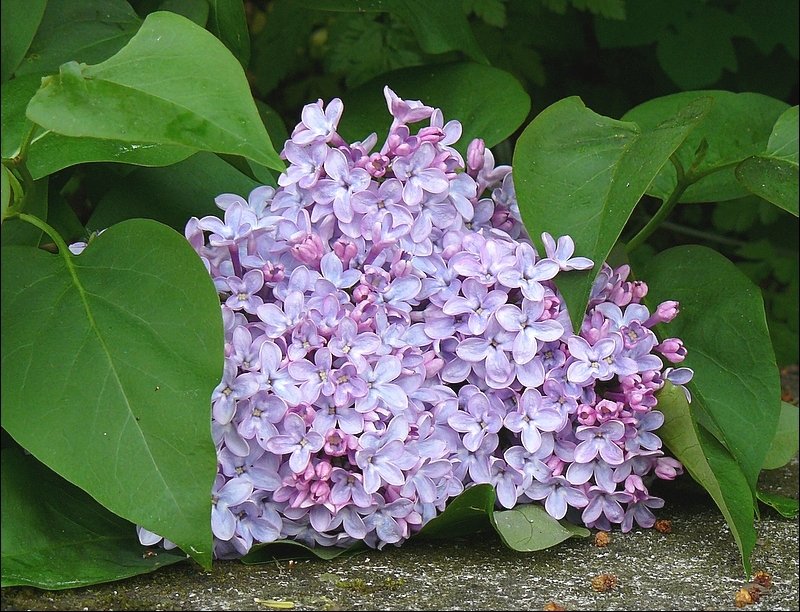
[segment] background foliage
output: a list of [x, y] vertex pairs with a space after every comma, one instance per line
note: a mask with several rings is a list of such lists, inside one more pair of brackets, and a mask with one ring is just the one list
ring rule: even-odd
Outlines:
[[[222, 0], [5, 0], [2, 5], [3, 484], [3, 583], [65, 588], [80, 556], [53, 569], [52, 560], [63, 544], [44, 533], [46, 524], [87, 525], [89, 547], [118, 551], [83, 572], [80, 584], [122, 578], [181, 558], [130, 559], [129, 520], [166, 535], [204, 566], [210, 564], [209, 498], [215, 459], [208, 424], [208, 399], [222, 372], [222, 346], [217, 295], [203, 268], [179, 237], [189, 217], [220, 213], [212, 199], [223, 192], [246, 194], [258, 184], [273, 184], [283, 165], [277, 153], [305, 103], [339, 96], [347, 108], [341, 134], [354, 140], [384, 129], [382, 87], [387, 83], [405, 98], [424, 100], [465, 125], [461, 148], [478, 135], [493, 147], [498, 163], [514, 163], [523, 216], [530, 227], [574, 235], [580, 254], [615, 263], [628, 260], [662, 299], [678, 299], [695, 314], [675, 321], [694, 359], [696, 412], [673, 390], [663, 395], [665, 442], [721, 507], [739, 545], [746, 571], [754, 542], [758, 472], [784, 464], [797, 449], [796, 413], [779, 404], [775, 366], [798, 363], [798, 258], [797, 183], [798, 5], [792, 0], [656, 0], [291, 0], [259, 1]], [[544, 547], [514, 526], [545, 518], [492, 513], [493, 493], [482, 489], [471, 492], [508, 544], [528, 551]], [[603, 152], [607, 176], [564, 170], [567, 161], [588, 158], [577, 142], [589, 137], [615, 143]], [[578, 316], [592, 279], [586, 275], [562, 290]], [[460, 504], [426, 531], [447, 532], [447, 521], [474, 517], [474, 504]], [[113, 225], [76, 260], [64, 245]], [[558, 204], [579, 191], [586, 199], [571, 219]], [[556, 524], [542, 530], [553, 543], [575, 534]], [[724, 315], [747, 322], [721, 333], [712, 321]], [[132, 476], [119, 452], [131, 452], [131, 465], [149, 457]], [[605, 223], [597, 228], [580, 224], [599, 210]], [[62, 493], [71, 502], [55, 507], [46, 500]], [[51, 483], [46, 490], [24, 487], [29, 480]], [[20, 452], [18, 443], [57, 474]], [[552, 163], [543, 181], [533, 169]]]

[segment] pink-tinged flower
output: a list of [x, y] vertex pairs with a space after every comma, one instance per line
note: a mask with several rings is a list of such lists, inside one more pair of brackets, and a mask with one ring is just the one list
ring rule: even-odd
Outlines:
[[453, 413], [447, 420], [448, 424], [455, 430], [464, 433], [463, 440], [464, 447], [470, 451], [477, 451], [487, 437], [491, 440], [490, 445], [497, 446], [497, 435], [503, 424], [503, 419], [496, 407], [491, 404], [484, 393], [477, 391], [470, 396], [466, 403], [465, 410]]
[[560, 236], [556, 242], [550, 233], [544, 232], [540, 235], [544, 245], [547, 258], [556, 262], [562, 271], [591, 269], [594, 265], [593, 260], [583, 257], [572, 257], [575, 247], [574, 242], [570, 236]]
[[267, 440], [278, 433], [276, 425], [282, 421], [287, 412], [287, 405], [282, 399], [266, 391], [260, 391], [252, 397], [239, 403], [237, 408], [238, 432], [246, 439], [256, 439], [259, 445], [264, 448]]
[[514, 432], [520, 433], [522, 443], [525, 449], [532, 453], [538, 450], [542, 442], [541, 432], [551, 432], [560, 431], [567, 423], [566, 415], [552, 409], [542, 407], [542, 396], [536, 388], [527, 388], [520, 397], [518, 406], [516, 411], [507, 413], [503, 422], [507, 429]]
[[315, 403], [321, 394], [327, 397], [334, 395], [335, 383], [333, 378], [332, 359], [330, 351], [325, 347], [316, 351], [313, 363], [305, 359], [292, 362], [288, 365], [288, 373], [300, 386], [300, 391], [303, 401], [310, 404]]
[[212, 415], [217, 422], [223, 425], [229, 423], [235, 414], [237, 401], [251, 397], [259, 390], [259, 384], [253, 374], [244, 374], [238, 375], [238, 369], [232, 360], [225, 360], [223, 376], [221, 381], [212, 393]]
[[392, 166], [396, 178], [405, 182], [403, 189], [403, 200], [409, 206], [416, 206], [421, 203], [426, 194], [441, 194], [449, 188], [449, 182], [444, 172], [440, 169], [431, 166], [436, 156], [436, 149], [429, 143], [422, 143], [418, 149], [411, 156], [396, 158]]
[[302, 121], [292, 133], [291, 140], [298, 145], [306, 145], [318, 140], [325, 142], [330, 142], [336, 134], [338, 123], [342, 115], [344, 107], [340, 99], [334, 98], [325, 109], [321, 99], [313, 104], [306, 105], [301, 112]]
[[320, 179], [313, 191], [316, 201], [322, 204], [332, 203], [334, 213], [339, 221], [347, 223], [353, 220], [354, 208], [359, 206], [352, 201], [359, 199], [361, 193], [365, 191], [370, 187], [371, 177], [364, 169], [350, 166], [344, 154], [339, 149], [329, 149], [324, 166], [328, 178]]
[[324, 442], [323, 436], [314, 430], [309, 430], [303, 418], [294, 413], [288, 413], [283, 422], [283, 429], [284, 433], [273, 437], [266, 442], [267, 450], [279, 454], [289, 454], [289, 468], [296, 474], [302, 473], [308, 465], [312, 454], [322, 449]]
[[259, 389], [272, 392], [284, 400], [291, 406], [295, 406], [302, 401], [301, 391], [297, 387], [295, 381], [283, 360], [283, 353], [274, 342], [268, 340], [262, 343], [259, 354], [259, 359], [261, 366], [260, 372], [253, 374], [258, 383]]
[[595, 523], [603, 514], [608, 521], [615, 523], [620, 523], [624, 516], [624, 510], [621, 504], [631, 502], [634, 496], [627, 492], [609, 492], [598, 486], [590, 486], [588, 493], [589, 501], [582, 513], [582, 520], [587, 524]]
[[680, 363], [685, 359], [687, 352], [681, 340], [677, 338], [668, 338], [653, 348], [657, 351], [672, 363]]
[[510, 509], [516, 504], [524, 478], [521, 472], [501, 459], [496, 457], [492, 457], [491, 472], [491, 481], [495, 488], [497, 495], [497, 499], [501, 506]]
[[612, 465], [620, 465], [624, 459], [622, 449], [615, 443], [622, 441], [625, 435], [625, 427], [623, 423], [617, 420], [610, 420], [599, 426], [579, 426], [575, 431], [575, 437], [581, 441], [575, 449], [575, 462], [585, 463], [593, 459], [599, 454], [602, 459]]
[[516, 248], [516, 265], [505, 270], [498, 274], [498, 280], [504, 285], [511, 288], [519, 288], [527, 299], [534, 301], [541, 301], [544, 296], [544, 288], [541, 282], [552, 279], [556, 276], [560, 269], [558, 263], [550, 259], [539, 259], [533, 247], [527, 243], [521, 243]]
[[305, 299], [302, 293], [298, 291], [292, 291], [286, 297], [282, 308], [273, 303], [263, 304], [256, 309], [257, 316], [263, 324], [264, 329], [270, 338], [278, 338], [287, 332], [292, 330], [304, 320], [305, 314]]
[[407, 101], [402, 99], [392, 90], [387, 85], [383, 91], [390, 114], [394, 117], [395, 121], [400, 123], [407, 124], [415, 123], [429, 118], [435, 109], [425, 105], [421, 101], [409, 100]]
[[366, 492], [362, 483], [362, 478], [361, 474], [353, 473], [339, 467], [334, 467], [329, 478], [333, 484], [330, 494], [330, 501], [339, 507], [343, 506], [351, 502], [361, 508], [369, 508], [372, 503], [372, 496]]
[[287, 141], [284, 150], [284, 155], [290, 163], [285, 172], [279, 176], [278, 183], [282, 188], [296, 183], [301, 189], [312, 189], [317, 182], [322, 172], [329, 148], [323, 142], [316, 142], [306, 146], [300, 146], [294, 142]]
[[233, 537], [236, 530], [236, 518], [230, 507], [240, 504], [247, 500], [253, 491], [253, 483], [244, 479], [233, 479], [226, 482], [225, 477], [218, 474], [213, 487], [211, 497], [212, 501], [211, 522], [213, 535], [221, 540], [229, 540]]
[[472, 278], [467, 278], [461, 286], [461, 292], [463, 296], [455, 296], [449, 299], [442, 307], [442, 311], [448, 315], [468, 315], [467, 322], [467, 328], [472, 335], [478, 335], [484, 332], [491, 318], [508, 299], [508, 295], [505, 291], [495, 290], [489, 292], [485, 285]]
[[578, 336], [571, 336], [567, 342], [571, 356], [576, 360], [568, 366], [567, 379], [571, 382], [584, 386], [594, 380], [608, 380], [615, 374], [612, 365], [619, 351], [617, 342], [611, 337], [601, 339], [591, 346], [586, 340]]
[[552, 319], [540, 320], [544, 312], [544, 301], [532, 301], [526, 298], [522, 300], [521, 308], [513, 304], [507, 304], [500, 307], [496, 313], [496, 318], [501, 327], [510, 332], [516, 333], [512, 349], [512, 355], [516, 363], [521, 365], [530, 362], [539, 352], [539, 342], [551, 342], [559, 339], [564, 333], [564, 328], [561, 323]]
[[368, 391], [365, 396], [357, 398], [355, 402], [355, 409], [360, 413], [367, 413], [381, 406], [386, 406], [394, 414], [398, 414], [407, 408], [408, 404], [407, 396], [399, 386], [393, 382], [400, 376], [402, 369], [401, 362], [396, 356], [385, 355], [380, 357], [376, 363], [364, 370], [362, 377], [366, 383]]
[[566, 514], [568, 506], [579, 508], [585, 507], [589, 501], [585, 494], [579, 489], [574, 487], [563, 476], [553, 476], [542, 482], [534, 480], [525, 491], [526, 495], [534, 500], [545, 499], [545, 509], [552, 517], [561, 520]]
[[264, 277], [262, 271], [255, 269], [245, 273], [242, 278], [235, 276], [228, 276], [223, 283], [231, 294], [226, 301], [226, 305], [233, 310], [244, 310], [249, 313], [255, 314], [257, 307], [263, 304], [262, 298], [257, 294], [262, 289], [264, 282]]
[[382, 344], [380, 337], [376, 333], [366, 332], [359, 333], [357, 325], [352, 319], [345, 317], [340, 321], [333, 337], [329, 340], [328, 347], [333, 356], [346, 358], [362, 371], [367, 367], [366, 357], [377, 353]]

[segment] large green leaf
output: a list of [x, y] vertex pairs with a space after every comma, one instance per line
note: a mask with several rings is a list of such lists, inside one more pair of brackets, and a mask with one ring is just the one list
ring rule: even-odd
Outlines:
[[[623, 120], [635, 122], [644, 129], [652, 128], [698, 98], [711, 98], [714, 103], [702, 122], [690, 135], [676, 153], [677, 158], [686, 173], [686, 179], [690, 184], [680, 198], [680, 202], [716, 202], [739, 198], [748, 195], [748, 191], [737, 181], [734, 172], [736, 165], [748, 157], [761, 154], [765, 149], [775, 122], [788, 106], [785, 102], [756, 93], [733, 93], [725, 91], [710, 90], [706, 91], [689, 91], [650, 100], [630, 110], [623, 116]], [[677, 174], [673, 165], [666, 165], [648, 188], [648, 194], [665, 200], [674, 191], [677, 184]]]
[[494, 511], [492, 521], [505, 544], [514, 550], [528, 552], [546, 549], [574, 536], [586, 537], [591, 533], [587, 529], [573, 526], [565, 527], [557, 520], [548, 514], [540, 504], [520, 504], [510, 510]]
[[692, 411], [682, 390], [668, 383], [658, 394], [658, 410], [664, 414], [665, 420], [657, 432], [667, 447], [683, 464], [687, 471], [711, 496], [723, 514], [739, 548], [745, 573], [748, 577], [751, 571], [750, 558], [756, 542], [756, 532], [754, 526], [754, 494], [737, 462], [726, 449], [693, 418]]
[[592, 272], [575, 272], [558, 277], [558, 286], [565, 298], [573, 324], [577, 329], [584, 314], [593, 280], [617, 240], [631, 213], [652, 180], [707, 111], [708, 103], [702, 99], [677, 111], [674, 116], [656, 125], [643, 130], [633, 123], [623, 122], [599, 115], [587, 108], [578, 97], [570, 97], [548, 107], [530, 123], [518, 140], [513, 159], [514, 180], [520, 212], [532, 239], [538, 242], [540, 234], [545, 231], [555, 236], [570, 235], [576, 243], [576, 254], [591, 258], [596, 265]]
[[444, 511], [425, 525], [415, 537], [420, 539], [429, 538], [442, 538], [451, 539], [455, 537], [468, 537], [476, 531], [489, 526], [496, 499], [494, 487], [489, 484], [481, 484], [468, 488], [449, 502]]
[[108, 511], [83, 491], [61, 478], [30, 455], [17, 448], [3, 448], [2, 454], [2, 587], [24, 585], [47, 589], [66, 589], [122, 579], [152, 571], [160, 567], [184, 561], [187, 557], [178, 551], [160, 550], [154, 554], [147, 554], [139, 543], [134, 525]]
[[[66, 167], [80, 163], [104, 161], [149, 166], [163, 166], [172, 164], [190, 156], [196, 149], [175, 145], [144, 143], [84, 137], [76, 138], [61, 135], [38, 127], [32, 138], [28, 152], [27, 167], [34, 179], [39, 179]], [[31, 125], [25, 115], [26, 107], [39, 88], [41, 79], [38, 75], [26, 75], [2, 84], [2, 157], [11, 158], [19, 153], [25, 131]]]
[[210, 11], [208, 27], [211, 32], [219, 38], [237, 59], [242, 67], [247, 68], [250, 58], [250, 35], [246, 18], [244, 4], [241, 0], [208, 0]]
[[800, 410], [797, 406], [781, 401], [781, 409], [775, 435], [771, 443], [762, 465], [762, 469], [775, 469], [786, 465], [797, 453], [800, 446]]
[[458, 120], [463, 124], [463, 134], [456, 146], [463, 154], [472, 139], [481, 137], [490, 148], [510, 136], [524, 121], [530, 109], [530, 98], [513, 76], [499, 69], [474, 63], [457, 63], [402, 69], [384, 74], [344, 95], [345, 109], [339, 131], [348, 140], [363, 140], [372, 132], [377, 132], [380, 142], [386, 137], [391, 121], [382, 89], [387, 85], [403, 99], [419, 100], [430, 106], [441, 108], [445, 121]]
[[731, 262], [714, 250], [699, 246], [680, 246], [656, 255], [644, 268], [640, 276], [650, 286], [646, 301], [652, 310], [664, 300], [677, 300], [682, 311], [672, 322], [657, 331], [662, 335], [681, 338], [689, 352], [684, 364], [696, 373], [689, 385], [693, 398], [692, 407], [696, 420], [722, 442], [739, 465], [752, 492], [775, 433], [780, 410], [780, 380], [766, 322], [762, 297], [758, 288]]
[[170, 12], [150, 13], [134, 38], [118, 53], [104, 62], [91, 66], [71, 62], [61, 66], [59, 75], [46, 78], [26, 109], [28, 117], [45, 128], [66, 136], [99, 138], [136, 143], [166, 144], [244, 156], [276, 170], [282, 170], [284, 165], [274, 150], [258, 113], [241, 66], [218, 39], [186, 18]]
[[82, 0], [75, 2], [52, 0], [48, 5], [26, 57], [17, 70], [17, 74], [35, 74], [40, 75], [55, 72], [61, 64], [70, 61], [89, 63], [101, 62], [121, 49], [137, 31], [141, 24], [141, 20], [126, 0]]
[[114, 186], [102, 197], [86, 225], [91, 230], [101, 230], [123, 220], [137, 217], [154, 219], [183, 232], [186, 223], [191, 216], [222, 215], [222, 210], [217, 207], [213, 199], [221, 193], [236, 193], [245, 198], [258, 184], [215, 155], [207, 152], [201, 152], [168, 168], [140, 168], [117, 180]]
[[785, 110], [776, 122], [764, 153], [744, 160], [736, 169], [736, 177], [747, 190], [798, 216], [799, 197], [800, 172], [798, 165], [798, 105]]
[[[4, 220], [0, 234], [2, 246], [22, 245], [35, 246], [39, 245], [43, 233], [40, 229], [16, 217]], [[48, 217], [48, 186], [49, 180], [45, 178], [35, 182], [23, 196], [22, 202], [18, 204], [21, 208], [16, 211], [30, 214], [43, 219]]]
[[438, 54], [453, 51], [460, 51], [474, 61], [489, 64], [488, 60], [476, 40], [465, 14], [460, 0], [438, 0], [434, 3], [423, 0], [359, 0], [355, 2], [351, 0], [298, 0], [298, 3], [311, 9], [344, 12], [390, 12], [404, 22], [415, 35], [421, 48], [429, 54]]
[[24, 57], [30, 46], [45, 11], [47, 0], [7, 0], [0, 4], [0, 10], [2, 14], [0, 21], [0, 45], [2, 49], [0, 56], [0, 81], [4, 82], [10, 79]]
[[10, 171], [3, 165], [0, 171], [2, 174], [2, 187], [0, 191], [0, 220], [5, 221], [7, 211], [12, 202], [12, 197], [13, 197], [11, 185], [12, 176]]
[[91, 242], [82, 255], [52, 254], [30, 247], [2, 246], [2, 426], [25, 448], [56, 472], [83, 489], [116, 514], [172, 540], [206, 567], [211, 563], [210, 493], [216, 470], [216, 456], [210, 430], [210, 397], [222, 374], [223, 356], [222, 325], [217, 294], [199, 257], [180, 234], [154, 221], [132, 220], [114, 226]]

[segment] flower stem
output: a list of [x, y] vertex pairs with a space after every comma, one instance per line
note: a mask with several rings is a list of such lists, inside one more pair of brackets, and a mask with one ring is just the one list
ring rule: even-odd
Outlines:
[[72, 269], [72, 263], [70, 259], [69, 250], [65, 242], [56, 230], [49, 225], [44, 221], [33, 215], [22, 213], [18, 213], [18, 217], [22, 220], [28, 222], [44, 232], [51, 238], [57, 247], [59, 252], [66, 259], [68, 268]]
[[683, 167], [674, 155], [669, 158], [676, 170], [677, 176], [677, 182], [673, 191], [667, 199], [662, 204], [655, 214], [650, 220], [627, 244], [625, 249], [627, 253], [630, 253], [643, 244], [656, 229], [667, 217], [672, 211], [687, 188], [693, 181], [685, 176]]

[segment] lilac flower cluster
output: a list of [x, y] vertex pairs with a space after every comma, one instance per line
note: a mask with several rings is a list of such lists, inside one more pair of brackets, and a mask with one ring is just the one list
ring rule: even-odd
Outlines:
[[[470, 143], [465, 160], [453, 146], [461, 134], [461, 125], [419, 101], [404, 101], [387, 88], [384, 92], [393, 122], [380, 150], [375, 135], [348, 145], [336, 131], [344, 107], [339, 99], [307, 105], [281, 155], [290, 163], [275, 188], [260, 186], [244, 198], [226, 193], [216, 199], [225, 216], [190, 219], [185, 235], [202, 258], [220, 294], [226, 341], [224, 375], [212, 398], [212, 430], [219, 454], [211, 520], [217, 558], [241, 556], [257, 544], [288, 538], [310, 545], [346, 546], [360, 539], [373, 548], [403, 542], [444, 509], [448, 501], [474, 483], [492, 483], [502, 508], [541, 500], [550, 515], [562, 519], [571, 507], [590, 528], [652, 526], [662, 500], [649, 494], [647, 484], [653, 475], [670, 480], [683, 471], [680, 463], [664, 455], [656, 431], [663, 422], [655, 395], [667, 378], [680, 385], [692, 376], [687, 368], [664, 368], [664, 361], [679, 363], [686, 353], [680, 339], [657, 340], [650, 327], [672, 320], [679, 307], [674, 301], [661, 304], [653, 314], [641, 302], [647, 285], [627, 280], [628, 268], [601, 268], [580, 333], [573, 335], [566, 307], [553, 281], [560, 272], [592, 268], [591, 260], [573, 256], [573, 240], [542, 234], [546, 257], [536, 252], [519, 218], [510, 166], [498, 166], [480, 139]], [[142, 543], [154, 543], [161, 538], [140, 528]]]

